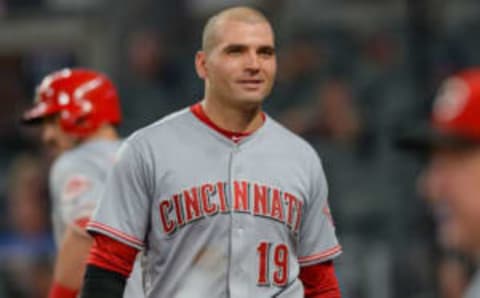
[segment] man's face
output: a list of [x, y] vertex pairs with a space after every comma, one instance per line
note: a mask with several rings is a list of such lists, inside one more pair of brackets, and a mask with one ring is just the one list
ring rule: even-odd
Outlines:
[[477, 253], [480, 249], [480, 148], [468, 150], [441, 150], [434, 153], [431, 160], [420, 181], [420, 187], [426, 197], [432, 204], [436, 211], [440, 231], [440, 235], [446, 245], [468, 253]]
[[229, 20], [222, 20], [217, 25], [214, 38], [215, 42], [213, 48], [207, 52], [199, 52], [196, 58], [197, 72], [206, 81], [205, 94], [207, 98], [228, 104], [239, 105], [251, 104], [259, 105], [270, 92], [275, 78], [276, 70], [276, 61], [273, 32], [269, 24], [265, 22], [251, 23]]
[[65, 133], [60, 126], [59, 119], [58, 115], [56, 116], [46, 117], [42, 124], [42, 141], [49, 151], [54, 157], [58, 157], [61, 153], [74, 147], [77, 139]]

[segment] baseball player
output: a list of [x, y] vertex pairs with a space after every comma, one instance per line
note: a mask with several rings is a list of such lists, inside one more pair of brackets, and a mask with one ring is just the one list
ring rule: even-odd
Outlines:
[[[114, 155], [120, 144], [115, 126], [121, 121], [119, 101], [115, 87], [105, 75], [86, 69], [65, 69], [48, 74], [37, 88], [34, 106], [23, 115], [23, 122], [31, 124], [42, 124], [42, 141], [55, 154], [56, 158], [50, 172], [50, 190], [52, 198], [52, 220], [58, 252], [55, 263], [53, 283], [48, 298], [62, 298], [77, 297], [82, 284], [86, 260], [93, 239], [85, 232], [85, 227], [98, 200], [106, 178], [106, 174], [113, 164]], [[128, 288], [126, 297], [143, 297], [139, 270], [135, 270], [134, 279]]]
[[[430, 161], [420, 180], [420, 188], [427, 199], [431, 202], [438, 217], [438, 223], [442, 243], [450, 248], [464, 253], [478, 259], [480, 251], [480, 202], [479, 198], [480, 188], [480, 68], [470, 68], [462, 71], [448, 78], [444, 83], [435, 99], [431, 124], [405, 136], [399, 141], [402, 148], [419, 150], [430, 154]], [[475, 298], [480, 297], [480, 273], [478, 273], [465, 294], [464, 298]]]
[[202, 50], [196, 54], [195, 64], [198, 76], [206, 82], [203, 100], [136, 132], [122, 145], [102, 199], [87, 229], [95, 238], [86, 274], [82, 297], [120, 297], [137, 250], [145, 250], [146, 260], [145, 280], [147, 297], [239, 297], [341, 297], [332, 261], [341, 251], [335, 234], [327, 199], [327, 185], [320, 161], [315, 151], [305, 142], [262, 112], [262, 102], [271, 90], [276, 72], [276, 61], [273, 32], [270, 23], [259, 11], [245, 7], [237, 7], [224, 10], [210, 19], [204, 29]]

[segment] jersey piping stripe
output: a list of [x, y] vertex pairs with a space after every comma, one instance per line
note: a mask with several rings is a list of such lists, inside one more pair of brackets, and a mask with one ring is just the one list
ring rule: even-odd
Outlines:
[[[200, 102], [198, 102], [190, 107], [191, 113], [195, 116], [202, 122], [212, 129], [216, 131], [224, 136], [229, 139], [230, 139], [236, 143], [240, 141], [244, 138], [249, 136], [254, 133], [254, 131], [248, 132], [236, 132], [227, 130], [220, 127], [213, 122], [206, 114]], [[266, 119], [265, 115], [262, 110], [261, 114], [262, 122], [264, 123]]]
[[336, 245], [336, 246], [320, 253], [309, 256], [301, 257], [298, 258], [299, 263], [301, 263], [313, 261], [326, 258], [327, 257], [334, 255], [340, 252], [341, 251], [341, 247], [340, 245]]
[[120, 238], [128, 242], [132, 243], [136, 245], [139, 245], [143, 247], [143, 242], [140, 240], [134, 237], [117, 230], [107, 225], [97, 222], [92, 221], [88, 224], [88, 228], [96, 228], [102, 230]]

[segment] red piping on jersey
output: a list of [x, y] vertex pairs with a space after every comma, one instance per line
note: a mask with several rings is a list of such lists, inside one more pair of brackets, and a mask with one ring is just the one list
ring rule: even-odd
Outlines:
[[142, 241], [136, 238], [109, 226], [98, 222], [93, 221], [89, 221], [88, 228], [92, 228], [101, 230], [111, 234], [124, 240], [135, 245], [142, 246], [144, 245]]
[[340, 245], [336, 245], [335, 247], [331, 248], [319, 253], [309, 256], [299, 257], [298, 259], [299, 263], [302, 263], [314, 261], [321, 260], [338, 253], [342, 250]]
[[341, 296], [337, 278], [335, 274], [334, 266], [332, 261], [328, 261], [326, 262], [317, 264], [309, 266], [301, 267], [300, 270], [299, 278], [302, 282], [304, 287], [304, 298], [340, 298]]
[[[191, 112], [201, 121], [214, 130], [218, 132], [228, 138], [237, 143], [246, 137], [252, 134], [254, 132], [235, 132], [224, 129], [215, 124], [206, 114], [200, 102], [198, 102], [190, 107]], [[261, 112], [262, 121], [264, 122], [266, 118], [265, 113]]]
[[97, 233], [93, 235], [94, 241], [87, 260], [87, 263], [107, 270], [116, 272], [126, 277], [128, 277], [132, 271], [136, 255], [138, 253], [138, 249], [127, 245], [107, 236]]

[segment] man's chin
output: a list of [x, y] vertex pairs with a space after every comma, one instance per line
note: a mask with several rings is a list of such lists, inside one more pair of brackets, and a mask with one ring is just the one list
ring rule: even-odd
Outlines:
[[48, 147], [46, 151], [47, 154], [50, 159], [55, 159], [59, 157], [62, 153], [62, 149], [61, 151], [60, 148], [56, 147]]
[[258, 105], [263, 103], [265, 99], [265, 97], [261, 95], [256, 95], [246, 94], [241, 100], [242, 103], [249, 104]]

